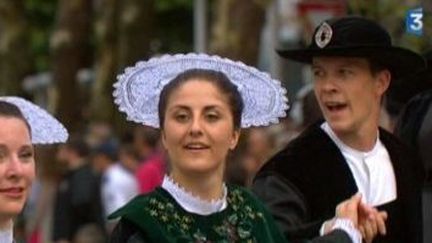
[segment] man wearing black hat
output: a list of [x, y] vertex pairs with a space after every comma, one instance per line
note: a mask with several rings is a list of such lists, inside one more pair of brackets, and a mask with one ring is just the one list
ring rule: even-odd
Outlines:
[[[392, 135], [378, 126], [382, 98], [390, 83], [410, 74], [415, 73], [425, 68], [425, 63], [422, 57], [407, 49], [392, 46], [389, 34], [376, 23], [361, 17], [346, 17], [325, 21], [316, 28], [311, 45], [305, 49], [278, 51], [282, 57], [311, 64], [314, 76], [314, 91], [325, 120], [310, 126], [301, 135], [273, 157], [258, 173], [254, 181], [253, 190], [268, 206], [288, 238], [292, 243], [317, 236], [330, 221], [336, 205], [357, 192], [361, 192], [363, 202], [388, 212], [385, 236], [379, 235], [372, 242], [421, 242], [422, 227], [421, 212], [421, 187], [423, 180], [423, 172], [420, 164], [414, 155]], [[377, 232], [376, 221], [372, 220], [361, 230], [366, 240], [370, 240]]]

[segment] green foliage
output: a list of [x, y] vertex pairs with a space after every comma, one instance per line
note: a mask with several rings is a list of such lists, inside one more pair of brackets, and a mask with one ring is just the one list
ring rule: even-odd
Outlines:
[[[193, 0], [156, 0], [155, 9], [156, 13], [155, 28], [156, 32], [155, 37], [152, 41], [152, 50], [155, 52], [186, 52], [192, 50], [193, 40]], [[51, 68], [49, 52], [50, 37], [55, 26], [57, 10], [59, 0], [24, 0], [26, 16], [30, 26], [31, 51], [34, 57], [35, 63], [35, 72], [45, 71]], [[90, 42], [93, 47], [95, 44], [91, 38]]]
[[24, 0], [26, 16], [30, 25], [31, 37], [30, 35], [31, 43], [31, 49], [32, 53], [35, 58], [35, 62], [36, 72], [44, 71], [50, 68], [49, 51], [49, 43], [50, 35], [52, 31], [54, 25], [57, 7], [58, 0]]
[[58, 0], [25, 0], [24, 3], [27, 11], [28, 10], [33, 15], [38, 16], [38, 20], [42, 21], [46, 19], [45, 23], [50, 23], [52, 19], [50, 16], [52, 16], [55, 12], [57, 8], [57, 4]]
[[160, 12], [169, 11], [175, 10], [180, 8], [191, 9], [193, 8], [193, 5], [194, 1], [192, 0], [158, 0], [154, 3], [156, 3], [156, 11], [162, 11]]
[[154, 51], [161, 53], [170, 52], [187, 52], [192, 50], [193, 46], [193, 7], [183, 5], [179, 5], [175, 8], [160, 10], [156, 13], [156, 18], [155, 23], [157, 23], [155, 39], [152, 41], [154, 45], [153, 47]]

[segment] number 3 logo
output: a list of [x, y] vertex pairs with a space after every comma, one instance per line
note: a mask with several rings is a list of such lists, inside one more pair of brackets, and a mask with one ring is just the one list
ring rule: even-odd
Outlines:
[[422, 29], [423, 28], [423, 24], [422, 20], [423, 14], [421, 13], [411, 13], [410, 17], [412, 18], [412, 23], [410, 24], [410, 28], [413, 30], [418, 31]]
[[407, 33], [413, 34], [418, 36], [422, 35], [423, 26], [423, 22], [422, 20], [423, 16], [423, 12], [422, 8], [415, 8], [417, 9], [412, 9], [407, 12], [406, 19], [406, 29]]

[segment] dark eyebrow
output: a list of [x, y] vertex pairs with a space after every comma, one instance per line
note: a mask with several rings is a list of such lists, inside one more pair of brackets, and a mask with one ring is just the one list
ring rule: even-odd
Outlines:
[[[171, 107], [170, 111], [171, 110], [174, 109], [189, 110], [190, 110], [190, 107], [183, 105], [178, 105]], [[207, 110], [219, 109], [217, 108], [220, 106], [216, 105], [208, 105], [210, 106], [206, 106], [205, 105], [204, 110], [208, 111]]]
[[216, 105], [209, 105], [211, 106], [207, 106], [203, 109], [206, 111], [219, 109], [218, 108], [218, 106]]
[[183, 105], [176, 105], [172, 107], [171, 106], [169, 110], [180, 110], [178, 109], [183, 110], [189, 110], [191, 109], [187, 106]]
[[33, 146], [31, 145], [25, 144], [27, 145], [23, 145], [20, 149], [21, 150], [25, 149], [29, 149], [33, 150]]

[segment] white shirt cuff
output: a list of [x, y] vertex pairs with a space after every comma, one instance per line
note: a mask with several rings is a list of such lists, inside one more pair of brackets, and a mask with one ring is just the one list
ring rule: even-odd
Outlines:
[[[362, 241], [362, 237], [360, 233], [355, 227], [353, 223], [350, 219], [344, 218], [335, 218], [331, 230], [339, 229], [344, 231], [348, 234], [351, 239], [353, 243], [361, 243]], [[325, 232], [324, 233], [325, 226], [327, 223], [331, 223], [331, 220], [327, 221], [325, 221], [322, 225], [320, 229], [320, 236], [323, 236]]]

